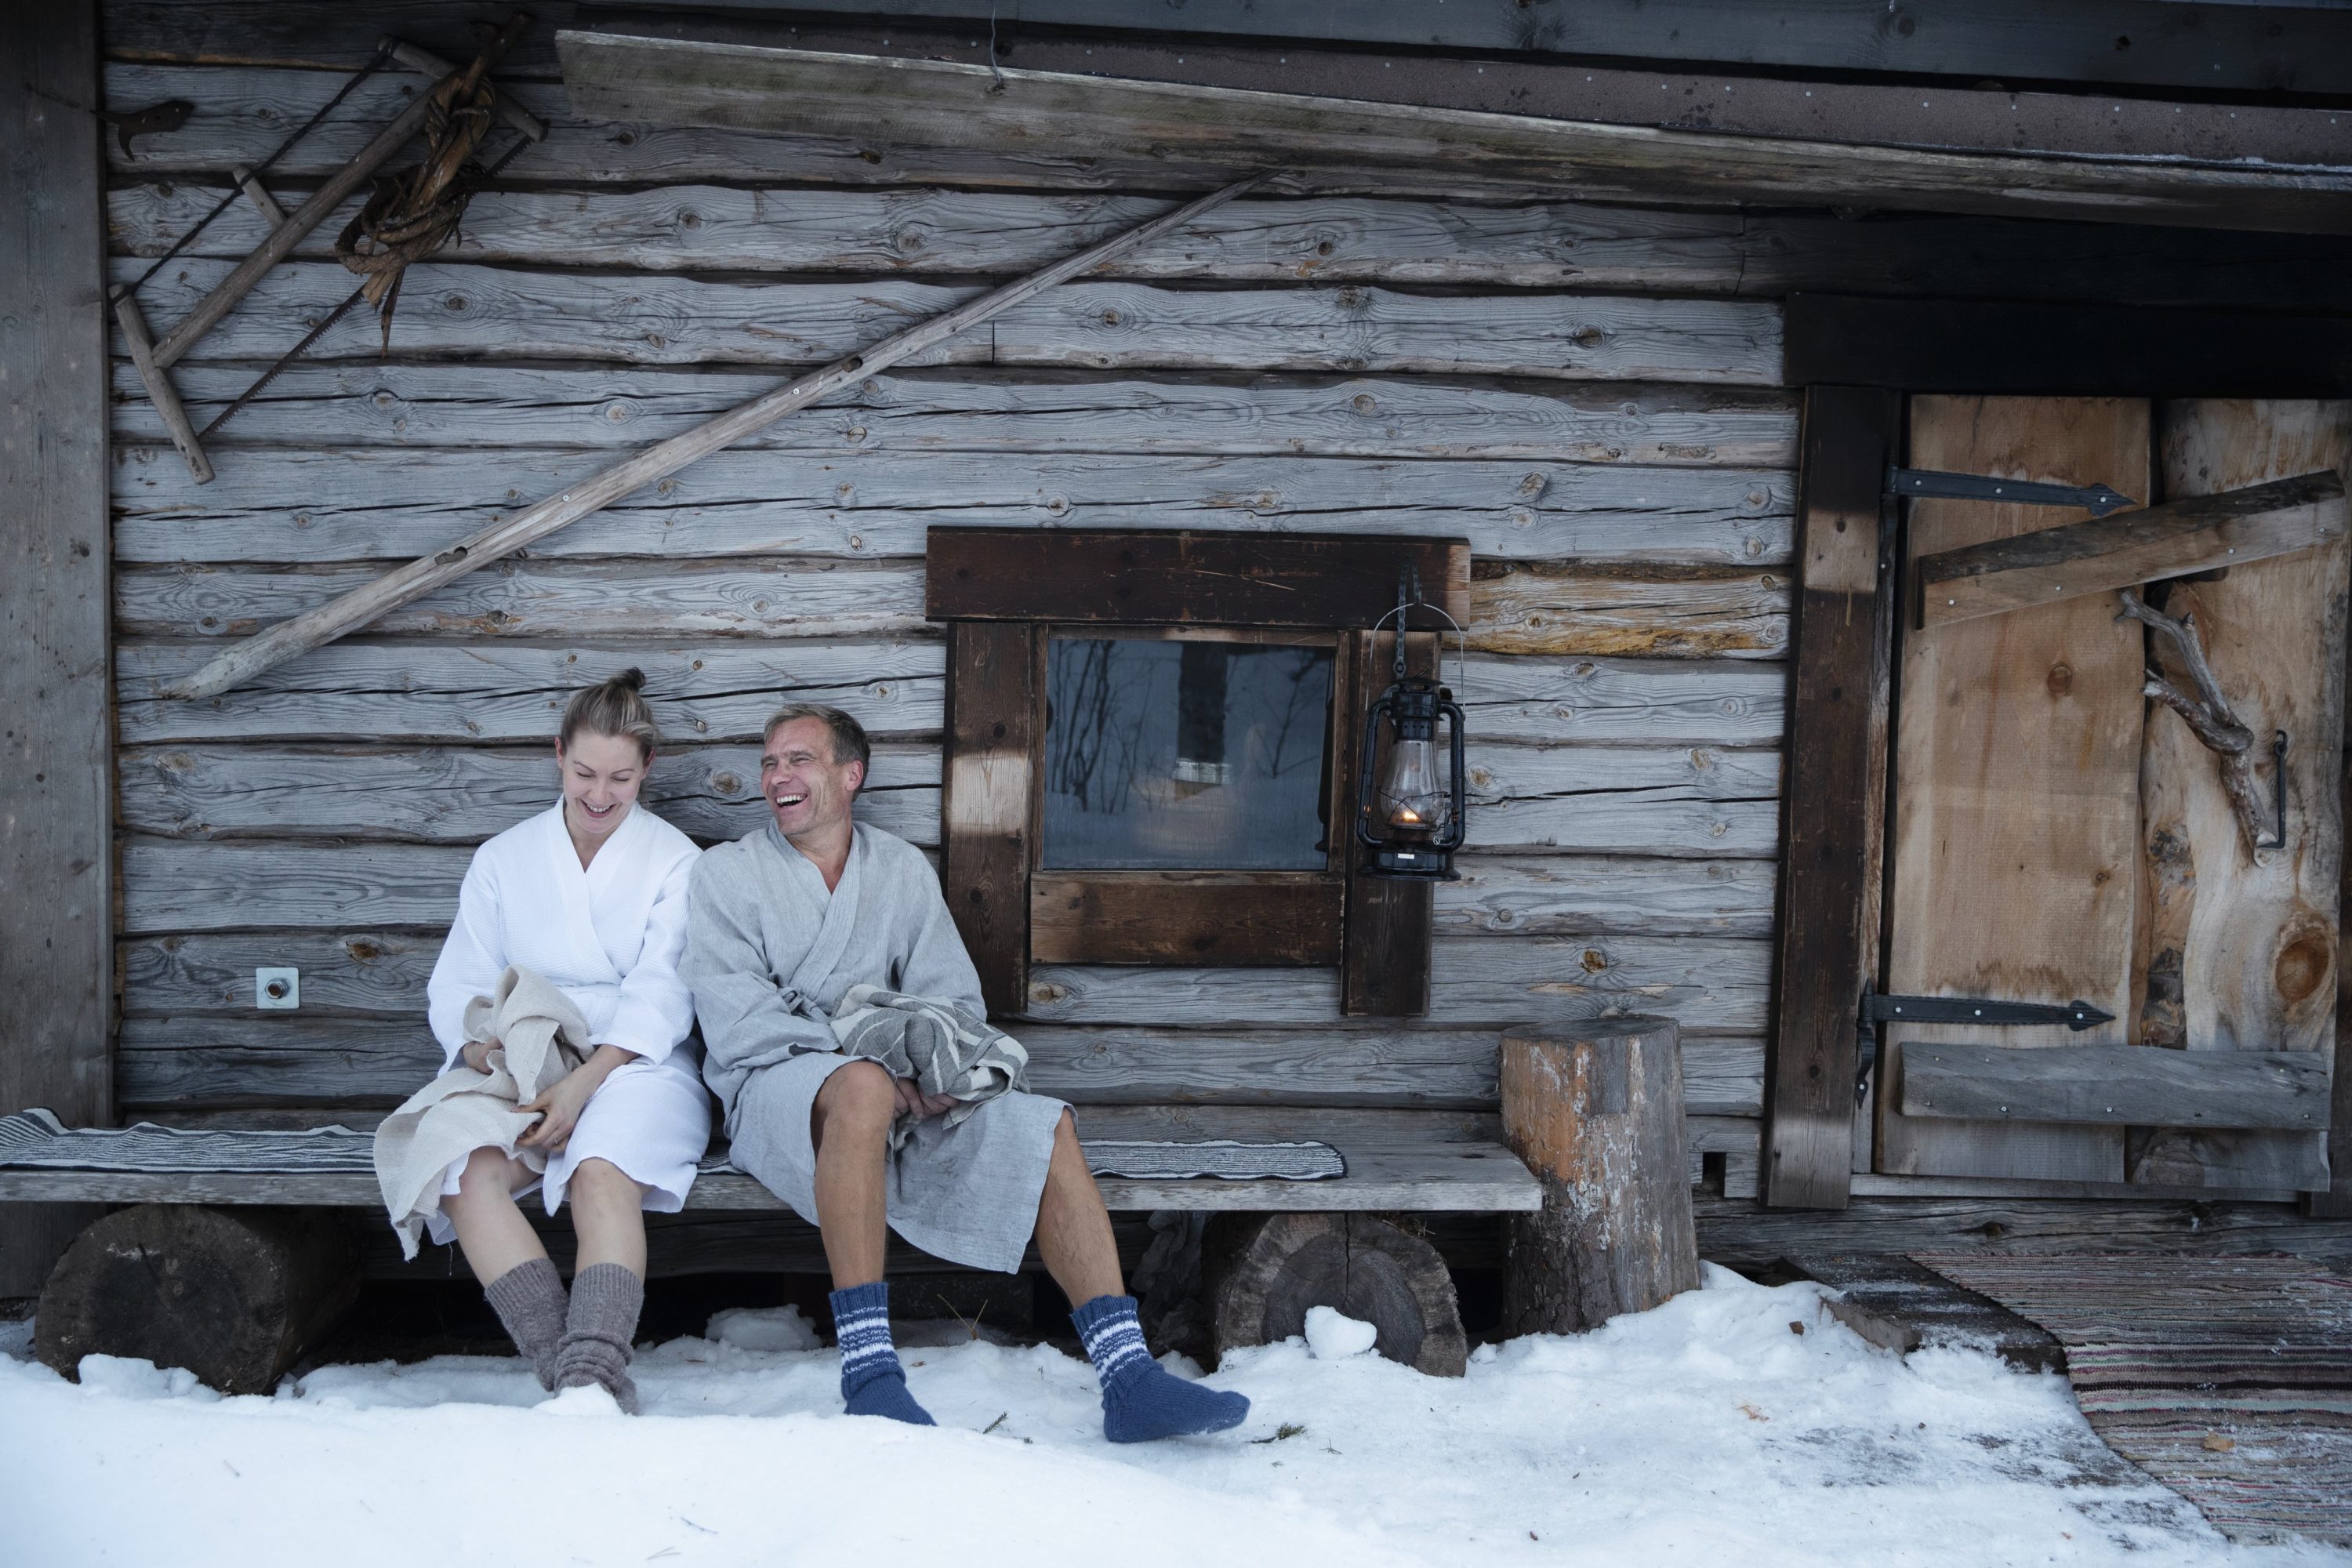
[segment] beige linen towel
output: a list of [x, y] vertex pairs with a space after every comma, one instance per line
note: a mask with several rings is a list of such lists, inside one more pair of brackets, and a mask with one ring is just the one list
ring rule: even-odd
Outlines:
[[488, 1052], [487, 1073], [477, 1073], [461, 1062], [411, 1097], [379, 1126], [373, 1144], [374, 1163], [385, 1205], [406, 1258], [415, 1258], [426, 1216], [438, 1207], [446, 1168], [478, 1149], [494, 1145], [543, 1173], [548, 1158], [542, 1150], [516, 1148], [538, 1118], [516, 1109], [545, 1092], [583, 1060], [590, 1048], [587, 1023], [561, 989], [530, 970], [509, 966], [490, 996], [476, 996], [467, 1006], [463, 1024], [468, 1041], [499, 1040], [501, 1047]]

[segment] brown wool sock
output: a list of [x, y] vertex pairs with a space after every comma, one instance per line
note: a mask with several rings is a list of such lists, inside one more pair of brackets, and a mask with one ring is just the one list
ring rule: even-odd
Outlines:
[[607, 1389], [625, 1413], [635, 1415], [639, 1407], [635, 1388], [627, 1370], [633, 1354], [633, 1339], [645, 1296], [642, 1279], [624, 1265], [605, 1262], [579, 1270], [573, 1279], [566, 1323], [554, 1359], [553, 1386], [558, 1389], [593, 1384]]
[[524, 1358], [531, 1363], [541, 1387], [552, 1391], [557, 1348], [565, 1330], [568, 1307], [567, 1294], [554, 1264], [541, 1257], [516, 1267], [485, 1287], [485, 1295]]

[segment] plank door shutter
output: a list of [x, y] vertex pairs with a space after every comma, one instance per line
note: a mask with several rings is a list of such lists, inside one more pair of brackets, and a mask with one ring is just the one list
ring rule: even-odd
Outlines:
[[[2270, 736], [2288, 731], [2286, 844], [2256, 858], [2210, 752], [2174, 711], [2143, 699], [2150, 641], [2107, 592], [1924, 627], [1909, 615], [1900, 646], [1885, 991], [2052, 1003], [2084, 1000], [2116, 1016], [2097, 1030], [1897, 1026], [1888, 1030], [1876, 1164], [1882, 1173], [2280, 1191], [2325, 1187], [2341, 867], [2342, 718], [2347, 557], [2340, 499], [2314, 531], [2316, 547], [2151, 586], [2146, 594], [2166, 615], [2192, 616], [2226, 700], [2261, 742], [2260, 793], [2271, 798]], [[2352, 404], [1919, 397], [1912, 402], [1910, 466], [2078, 484], [2105, 481], [2153, 504], [2343, 466], [2352, 449]], [[1908, 559], [2074, 521], [2055, 509], [1922, 500], [1912, 508]]]
[[[1885, 991], [1892, 994], [1945, 994], [2062, 1004], [2081, 999], [2115, 1015], [2116, 1023], [2079, 1035], [2055, 1025], [1989, 1031], [1959, 1026], [1888, 1026], [1880, 1079], [1878, 1169], [1885, 1173], [2120, 1182], [2124, 1175], [2122, 1127], [1903, 1114], [1905, 1052], [1937, 1043], [2060, 1049], [2126, 1041], [2138, 882], [2143, 631], [2116, 618], [2113, 595], [2095, 595], [1923, 628], [1908, 615], [1900, 643]], [[1910, 403], [1909, 467], [2072, 484], [2106, 483], [2145, 500], [2151, 466], [2150, 405], [2143, 399], [1917, 396]], [[1907, 560], [2074, 521], [2089, 513], [1971, 500], [1911, 502], [1905, 549]]]

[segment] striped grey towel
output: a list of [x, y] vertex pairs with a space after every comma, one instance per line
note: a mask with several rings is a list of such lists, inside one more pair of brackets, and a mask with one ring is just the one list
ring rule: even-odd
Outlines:
[[[907, 995], [870, 984], [858, 984], [846, 991], [831, 1026], [845, 1054], [878, 1060], [894, 1078], [913, 1079], [925, 1095], [946, 1095], [960, 1102], [945, 1114], [946, 1125], [952, 1127], [970, 1116], [979, 1104], [1007, 1090], [1025, 1087], [1026, 1049], [962, 1004]], [[891, 1145], [898, 1148], [912, 1131], [911, 1120], [902, 1117], [894, 1121]]]

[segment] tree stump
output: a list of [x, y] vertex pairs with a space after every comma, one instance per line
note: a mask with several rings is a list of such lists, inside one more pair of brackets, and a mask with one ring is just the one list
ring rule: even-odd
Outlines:
[[1671, 1019], [1635, 1016], [1513, 1030], [1501, 1042], [1500, 1083], [1506, 1141], [1543, 1183], [1544, 1205], [1540, 1213], [1514, 1215], [1507, 1257], [1503, 1326], [1506, 1334], [1580, 1331], [1620, 1313], [1645, 1310], [1699, 1283], [1685, 1138], [1678, 1034]]
[[304, 1350], [333, 1325], [357, 1295], [359, 1261], [347, 1230], [331, 1215], [316, 1210], [144, 1205], [120, 1211], [85, 1228], [52, 1270], [37, 1308], [35, 1350], [40, 1361], [71, 1379], [89, 1353], [148, 1359], [161, 1367], [184, 1367], [223, 1394], [267, 1394]]
[[1322, 1304], [1376, 1327], [1378, 1353], [1432, 1375], [1461, 1376], [1466, 1369], [1467, 1346], [1453, 1281], [1441, 1258], [1428, 1243], [1370, 1214], [1221, 1215], [1211, 1221], [1202, 1242], [1202, 1272], [1213, 1354], [1219, 1359], [1234, 1348], [1269, 1343], [1304, 1332], [1307, 1310]]

